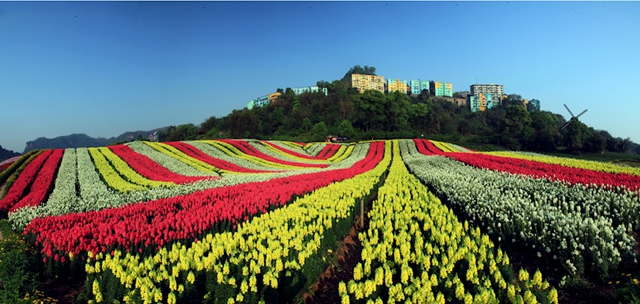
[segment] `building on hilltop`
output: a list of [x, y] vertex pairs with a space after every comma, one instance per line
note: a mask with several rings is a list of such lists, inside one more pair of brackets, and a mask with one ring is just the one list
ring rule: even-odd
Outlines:
[[448, 82], [431, 81], [430, 84], [430, 93], [437, 97], [453, 97], [453, 88], [452, 83]]
[[348, 76], [347, 81], [352, 87], [357, 89], [360, 93], [364, 93], [365, 90], [377, 90], [384, 93], [385, 86], [384, 77], [382, 76], [371, 75], [359, 74], [352, 74]]
[[396, 91], [406, 94], [407, 94], [407, 81], [402, 79], [387, 79], [387, 92], [390, 93]]
[[308, 86], [306, 87], [302, 87], [294, 88], [290, 89], [297, 95], [300, 95], [304, 93], [310, 92], [311, 93], [321, 92], [325, 94], [323, 95], [328, 95], [328, 91], [327, 88], [320, 88], [317, 86]]
[[540, 111], [540, 101], [536, 99], [533, 99], [529, 101], [527, 107], [528, 111]]
[[490, 100], [493, 107], [497, 107], [500, 103], [501, 99], [499, 98], [504, 95], [503, 85], [499, 84], [474, 84], [470, 86], [470, 95], [473, 96], [480, 93], [487, 95], [488, 93], [493, 97]]
[[491, 102], [492, 96], [489, 92], [488, 94], [482, 93], [477, 93], [475, 94], [470, 96], [469, 99], [469, 104], [471, 112], [484, 111], [491, 108], [492, 108], [493, 103]]
[[250, 101], [246, 107], [250, 110], [255, 107], [262, 107], [276, 100], [278, 96], [282, 95], [283, 94], [279, 92], [275, 92], [268, 95], [266, 95], [262, 96]]
[[[274, 101], [283, 93], [279, 92], [275, 92], [268, 95], [262, 96], [250, 101], [246, 107], [250, 110], [255, 107], [262, 107]], [[326, 95], [328, 95], [328, 91], [327, 88], [320, 88], [317, 86], [309, 86], [305, 87], [300, 87], [290, 89], [297, 95], [299, 95], [308, 92], [312, 93], [321, 92]]]
[[422, 91], [425, 90], [429, 91], [430, 87], [429, 81], [427, 80], [422, 80], [416, 79], [418, 80], [411, 80], [410, 82], [410, 86], [411, 94], [413, 95], [417, 95], [421, 94]]

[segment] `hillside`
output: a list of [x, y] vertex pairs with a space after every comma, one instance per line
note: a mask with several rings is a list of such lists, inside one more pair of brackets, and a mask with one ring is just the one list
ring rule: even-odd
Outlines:
[[[3, 285], [2, 303], [18, 303], [20, 299], [46, 303], [141, 302], [197, 303], [226, 302], [315, 303], [395, 302], [397, 293], [412, 302], [444, 302], [517, 303], [629, 303], [638, 296], [637, 236], [640, 231], [640, 168], [517, 152], [468, 153], [467, 147], [418, 138], [341, 144], [246, 140], [217, 140], [158, 142], [138, 141], [94, 149], [83, 148], [34, 151], [20, 159], [18, 165], [0, 174], [0, 184], [6, 180], [6, 191], [0, 191], [0, 230], [4, 237], [0, 251], [0, 281]], [[415, 285], [433, 287], [422, 292]]]
[[0, 144], [0, 162], [4, 160], [8, 159], [12, 157], [20, 155], [21, 154], [10, 150], [4, 149]]
[[41, 137], [35, 140], [27, 142], [23, 154], [36, 149], [60, 149], [86, 147], [93, 147], [106, 146], [118, 142], [135, 140], [140, 136], [144, 139], [146, 139], [156, 131], [162, 130], [165, 128], [158, 128], [148, 131], [134, 131], [126, 132], [116, 137], [104, 138], [100, 137], [96, 138], [91, 137], [85, 134], [74, 134], [52, 138], [52, 139]]

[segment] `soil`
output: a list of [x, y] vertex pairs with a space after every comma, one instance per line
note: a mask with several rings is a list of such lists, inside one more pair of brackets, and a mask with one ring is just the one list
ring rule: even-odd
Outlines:
[[57, 299], [56, 303], [61, 304], [72, 304], [75, 297], [83, 291], [84, 287], [83, 282], [71, 283], [70, 284], [70, 280], [59, 279], [55, 280], [50, 280], [41, 285], [39, 289], [43, 292], [45, 296], [53, 299]]
[[[301, 295], [305, 303], [312, 304], [341, 303], [338, 291], [338, 286], [339, 282], [347, 282], [352, 279], [355, 266], [361, 261], [362, 246], [358, 236], [359, 231], [367, 231], [369, 224], [369, 219], [365, 215], [364, 222], [364, 226], [360, 228], [360, 219], [357, 214], [354, 225], [351, 228], [349, 234], [345, 237], [336, 253], [337, 257], [337, 262], [335, 266], [330, 263], [317, 282], [311, 286], [311, 291]], [[367, 208], [364, 213], [367, 214], [370, 208]], [[367, 205], [371, 206], [371, 202]]]

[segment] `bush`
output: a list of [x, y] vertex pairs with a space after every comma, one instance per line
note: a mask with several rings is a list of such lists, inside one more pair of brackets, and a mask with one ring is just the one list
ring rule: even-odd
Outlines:
[[36, 278], [37, 274], [37, 267], [34, 250], [20, 237], [13, 232], [6, 221], [2, 220], [0, 223], [0, 227], [3, 237], [0, 241], [0, 303], [15, 303], [26, 302], [26, 294], [34, 294], [39, 284]]

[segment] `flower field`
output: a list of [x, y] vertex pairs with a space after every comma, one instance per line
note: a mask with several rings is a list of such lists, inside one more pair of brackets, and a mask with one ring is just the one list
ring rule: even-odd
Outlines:
[[[248, 140], [208, 140], [160, 143], [140, 141], [106, 147], [44, 150], [28, 153], [2, 172], [0, 183], [6, 184], [0, 199], [0, 212], [33, 248], [46, 278], [66, 278], [81, 281], [78, 302], [171, 303], [277, 303], [328, 298], [347, 303], [557, 303], [572, 299], [576, 282], [609, 287], [609, 299], [622, 299], [620, 279], [628, 283], [624, 290], [632, 293], [640, 248], [635, 238], [640, 230], [640, 173], [636, 169], [608, 164], [532, 154], [508, 152], [479, 153], [457, 145], [421, 139], [338, 144]], [[344, 272], [332, 280], [334, 287], [318, 290], [313, 286], [328, 268]], [[343, 240], [350, 234], [357, 244], [347, 260]]]

